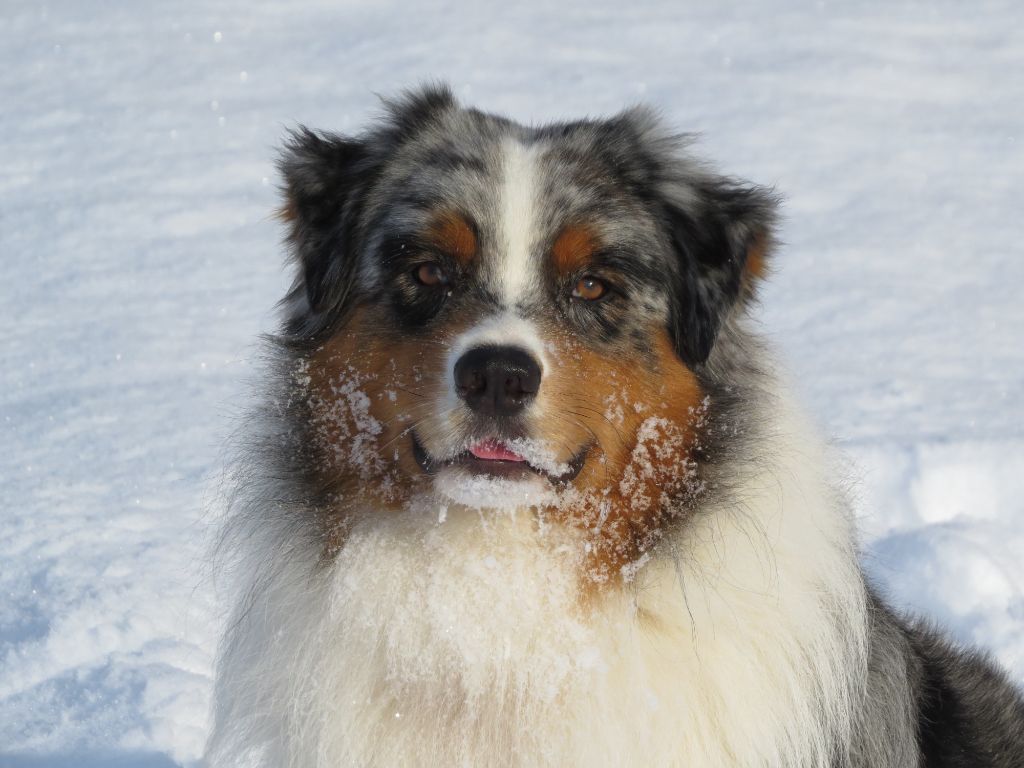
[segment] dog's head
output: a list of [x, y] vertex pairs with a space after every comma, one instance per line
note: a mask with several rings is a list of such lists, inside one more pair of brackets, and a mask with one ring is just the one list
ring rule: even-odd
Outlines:
[[611, 567], [641, 550], [665, 519], [699, 489], [701, 432], [708, 406], [708, 362], [723, 324], [745, 303], [763, 270], [775, 205], [771, 193], [718, 176], [681, 153], [681, 140], [664, 131], [651, 111], [636, 108], [609, 119], [531, 128], [460, 106], [444, 88], [428, 88], [388, 104], [386, 118], [370, 131], [352, 138], [300, 130], [294, 134], [281, 161], [287, 199], [284, 209], [299, 275], [286, 302], [286, 339], [298, 353], [293, 379], [302, 386], [308, 440], [315, 445], [323, 492], [340, 504], [406, 505], [429, 497], [447, 504], [543, 509], [592, 533], [595, 552]]

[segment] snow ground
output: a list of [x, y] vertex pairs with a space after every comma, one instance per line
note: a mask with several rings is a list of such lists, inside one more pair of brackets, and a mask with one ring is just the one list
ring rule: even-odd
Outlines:
[[433, 2], [175, 3], [5, 1], [0, 9], [0, 322], [3, 356], [0, 396], [0, 766], [170, 766], [195, 762], [205, 736], [211, 662], [219, 618], [204, 564], [205, 502], [259, 331], [274, 324], [270, 309], [285, 287], [274, 207], [273, 146], [294, 122], [352, 131], [375, 109], [375, 96], [433, 77], [445, 77], [467, 101], [529, 121], [610, 112], [639, 99], [655, 103], [678, 125], [705, 134], [699, 149], [732, 173], [775, 184], [787, 195], [784, 250], [762, 314], [814, 411], [856, 461], [868, 567], [899, 604], [928, 612], [964, 640], [985, 644], [1024, 681], [1024, 309], [1017, 296], [1024, 278], [1020, 201], [1024, 194], [1024, 6], [1017, 2], [880, 2], [610, 3], [596, 0], [507, 4]]

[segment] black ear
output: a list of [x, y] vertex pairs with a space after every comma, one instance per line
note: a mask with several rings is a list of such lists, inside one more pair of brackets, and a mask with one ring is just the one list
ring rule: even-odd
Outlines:
[[354, 287], [356, 272], [356, 225], [365, 187], [371, 174], [368, 149], [362, 141], [327, 133], [318, 133], [302, 127], [292, 132], [277, 164], [284, 180], [285, 203], [281, 212], [282, 218], [291, 225], [290, 240], [299, 270], [293, 294], [304, 289], [311, 315], [343, 308]]
[[778, 199], [770, 190], [719, 177], [705, 177], [664, 201], [663, 214], [675, 260], [669, 323], [669, 331], [681, 359], [692, 366], [704, 363], [710, 355], [719, 329], [733, 307], [751, 297], [758, 279], [763, 276], [767, 254], [772, 242], [772, 231]]
[[378, 124], [356, 138], [299, 128], [292, 132], [277, 163], [284, 180], [285, 203], [281, 210], [282, 218], [291, 225], [290, 241], [300, 271], [288, 299], [305, 297], [308, 308], [297, 309], [288, 322], [293, 333], [315, 335], [343, 316], [356, 288], [362, 212], [382, 166], [399, 145], [431, 125], [444, 113], [458, 107], [450, 89], [439, 83], [403, 93], [393, 99], [384, 100], [385, 114]]

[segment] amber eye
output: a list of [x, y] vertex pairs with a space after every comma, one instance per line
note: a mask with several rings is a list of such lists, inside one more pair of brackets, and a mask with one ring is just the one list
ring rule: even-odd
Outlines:
[[416, 280], [422, 285], [430, 287], [435, 287], [447, 284], [448, 280], [447, 276], [442, 268], [435, 262], [427, 262], [419, 266], [414, 270], [413, 274]]
[[581, 299], [587, 301], [593, 301], [602, 298], [606, 293], [608, 289], [606, 284], [598, 278], [591, 276], [584, 276], [578, 280], [573, 289], [572, 294], [573, 298]]

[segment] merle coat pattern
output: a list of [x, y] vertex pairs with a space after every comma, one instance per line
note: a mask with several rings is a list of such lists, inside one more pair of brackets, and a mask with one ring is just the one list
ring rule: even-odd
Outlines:
[[[825, 447], [806, 424], [746, 312], [773, 254], [776, 194], [718, 174], [686, 153], [687, 140], [666, 131], [654, 113], [639, 107], [608, 119], [530, 127], [462, 106], [442, 87], [428, 87], [389, 102], [384, 119], [354, 138], [298, 129], [281, 159], [290, 243], [297, 269], [280, 334], [269, 342], [264, 406], [255, 413], [235, 469], [238, 484], [224, 541], [240, 570], [242, 591], [220, 656], [215, 723], [206, 758], [211, 765], [650, 765], [1007, 768], [1024, 765], [1024, 706], [1020, 693], [984, 655], [957, 647], [931, 628], [893, 613], [859, 569], [851, 516]], [[510, 343], [536, 360], [541, 390], [521, 414], [493, 418], [470, 414], [451, 381], [452, 362], [467, 350]], [[520, 480], [485, 485], [481, 502], [460, 496], [465, 485], [481, 485], [465, 447], [496, 435], [522, 450], [531, 465], [526, 501], [484, 525], [474, 506], [502, 508]], [[671, 454], [662, 467], [633, 461], [647, 439]], [[619, 376], [602, 401], [584, 397]], [[659, 499], [639, 508], [656, 485]]]

